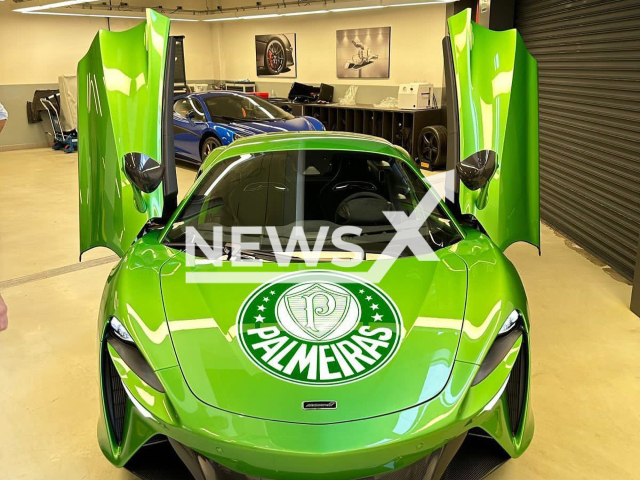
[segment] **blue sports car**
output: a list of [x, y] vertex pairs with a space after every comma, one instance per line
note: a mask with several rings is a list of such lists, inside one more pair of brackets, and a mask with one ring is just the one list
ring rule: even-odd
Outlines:
[[320, 121], [311, 117], [295, 117], [260, 97], [229, 91], [182, 95], [175, 98], [173, 116], [176, 158], [200, 164], [213, 149], [222, 145], [227, 145], [240, 137], [273, 132], [321, 130], [325, 129]]

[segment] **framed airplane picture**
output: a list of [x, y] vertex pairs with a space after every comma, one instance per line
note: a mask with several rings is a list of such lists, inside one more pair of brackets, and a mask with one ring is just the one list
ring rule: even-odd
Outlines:
[[337, 30], [336, 35], [337, 78], [390, 78], [390, 27], [377, 27], [343, 30]]

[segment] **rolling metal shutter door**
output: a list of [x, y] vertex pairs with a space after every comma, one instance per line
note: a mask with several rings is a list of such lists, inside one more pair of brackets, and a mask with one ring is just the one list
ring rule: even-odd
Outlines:
[[629, 280], [633, 277], [640, 232], [640, 0], [516, 0], [516, 25], [530, 51], [538, 61], [540, 89], [541, 211], [543, 220], [610, 265]]

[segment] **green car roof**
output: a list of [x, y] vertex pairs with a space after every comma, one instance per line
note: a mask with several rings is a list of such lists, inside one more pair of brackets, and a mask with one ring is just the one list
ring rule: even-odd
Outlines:
[[[274, 142], [279, 145], [286, 145], [293, 144], [297, 147], [303, 146], [313, 148], [314, 142], [334, 142], [329, 148], [344, 149], [345, 141], [354, 141], [364, 151], [369, 151], [376, 152], [383, 146], [389, 148], [389, 150], [396, 150], [395, 146], [388, 141], [379, 137], [349, 132], [321, 131], [302, 131], [300, 132], [289, 132], [267, 133], [240, 138], [231, 145], [233, 147], [239, 147], [253, 144], [258, 140], [262, 142]], [[326, 144], [322, 143], [322, 148], [327, 148]], [[280, 147], [277, 149], [288, 149]]]
[[307, 131], [303, 132], [269, 133], [241, 138], [235, 141], [231, 145], [214, 150], [201, 167], [202, 172], [220, 160], [236, 155], [260, 152], [294, 150], [342, 150], [367, 152], [399, 158], [411, 162], [410, 156], [405, 150], [381, 138], [368, 135], [345, 132], [317, 131]]

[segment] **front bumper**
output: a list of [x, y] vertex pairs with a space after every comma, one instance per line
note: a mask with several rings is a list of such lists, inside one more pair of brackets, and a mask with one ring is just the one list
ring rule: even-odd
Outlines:
[[[476, 386], [471, 385], [479, 366], [456, 361], [449, 383], [439, 396], [423, 404], [398, 412], [357, 421], [323, 424], [304, 424], [273, 421], [234, 414], [203, 404], [189, 390], [178, 367], [170, 367], [156, 372], [167, 393], [157, 392], [141, 381], [111, 349], [107, 350], [124, 384], [128, 399], [121, 442], [117, 443], [104, 414], [100, 420], [99, 441], [104, 454], [117, 466], [125, 466], [148, 441], [158, 435], [171, 439], [172, 444], [194, 458], [197, 465], [207, 465], [233, 473], [233, 479], [312, 480], [343, 480], [376, 478], [411, 467], [417, 472], [433, 463], [447, 466], [440, 459], [445, 451], [451, 454], [451, 445], [460, 445], [468, 432], [478, 427], [489, 435], [507, 457], [517, 457], [525, 450], [532, 438], [533, 424], [527, 395], [521, 426], [515, 436], [510, 429], [507, 396], [504, 390], [521, 346], [519, 341], [500, 365], [485, 379]], [[400, 475], [397, 479], [430, 478], [413, 473], [409, 476]]]
[[[459, 480], [463, 478], [467, 480], [480, 480], [493, 471], [510, 458], [507, 453], [489, 436], [479, 431], [464, 434], [406, 467], [386, 473], [357, 480]], [[173, 440], [161, 439], [155, 436], [151, 444], [145, 445], [127, 465], [127, 469], [143, 480], [173, 479], [182, 480], [193, 478], [199, 480], [271, 480], [242, 474], [205, 457]]]

